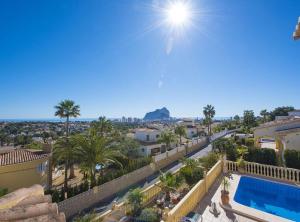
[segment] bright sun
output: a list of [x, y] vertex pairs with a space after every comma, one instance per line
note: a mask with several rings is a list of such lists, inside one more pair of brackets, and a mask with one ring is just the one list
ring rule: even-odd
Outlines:
[[189, 6], [186, 2], [182, 1], [172, 1], [174, 2], [169, 2], [169, 4], [166, 9], [166, 17], [168, 24], [169, 24], [174, 27], [179, 27], [188, 25], [189, 21], [190, 21], [191, 13]]

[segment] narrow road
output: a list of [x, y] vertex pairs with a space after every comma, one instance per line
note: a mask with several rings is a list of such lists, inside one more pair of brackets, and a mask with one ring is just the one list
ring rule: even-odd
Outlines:
[[[115, 196], [111, 197], [106, 200], [99, 203], [95, 206], [83, 212], [86, 213], [91, 212], [93, 211], [99, 215], [105, 211], [111, 209], [113, 203], [119, 203], [125, 200], [128, 195], [130, 190], [135, 188], [139, 188], [144, 189], [152, 185], [158, 181], [159, 181], [159, 179], [160, 173], [158, 172], [140, 182], [126, 189], [125, 191], [121, 192], [115, 194]], [[212, 141], [207, 145], [203, 147], [199, 150], [191, 153], [186, 156], [188, 158], [198, 159], [202, 157], [207, 155], [212, 149], [212, 145], [211, 143], [215, 140], [225, 136], [230, 136], [230, 134], [218, 133], [220, 134], [215, 134], [211, 137], [210, 141]], [[182, 163], [178, 160], [161, 170], [163, 172], [174, 172], [182, 166]]]

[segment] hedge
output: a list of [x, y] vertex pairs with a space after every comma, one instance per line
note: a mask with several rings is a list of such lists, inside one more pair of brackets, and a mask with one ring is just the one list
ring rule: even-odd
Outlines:
[[292, 150], [285, 150], [284, 155], [286, 167], [298, 169], [300, 169], [300, 151]]
[[[97, 178], [96, 184], [90, 184], [89, 181], [85, 180], [79, 185], [75, 185], [74, 187], [68, 187], [67, 198], [78, 195], [79, 194], [88, 190], [96, 185], [98, 186], [117, 178], [134, 171], [145, 166], [150, 164], [151, 162], [151, 158], [147, 157], [143, 158], [141, 158], [137, 159], [129, 160], [128, 164], [124, 165], [124, 167], [120, 169], [115, 170]], [[59, 202], [64, 200], [65, 198], [64, 189], [62, 188], [59, 190], [55, 190], [57, 189], [45, 191], [45, 194], [50, 194], [52, 197], [53, 202]]]
[[248, 150], [248, 154], [245, 155], [245, 159], [246, 161], [260, 163], [260, 164], [275, 165], [275, 167], [278, 163], [276, 154], [275, 150], [266, 148], [249, 148]]

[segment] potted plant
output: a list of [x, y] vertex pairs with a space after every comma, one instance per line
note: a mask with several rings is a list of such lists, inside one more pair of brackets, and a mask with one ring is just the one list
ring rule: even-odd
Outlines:
[[228, 205], [229, 203], [229, 190], [228, 190], [230, 185], [229, 181], [225, 176], [222, 182], [223, 189], [221, 191], [221, 200], [223, 205]]

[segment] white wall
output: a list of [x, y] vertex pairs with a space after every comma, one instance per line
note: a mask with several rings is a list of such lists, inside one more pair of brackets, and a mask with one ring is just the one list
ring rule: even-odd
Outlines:
[[158, 140], [161, 133], [159, 130], [137, 130], [134, 135], [135, 139], [142, 141], [149, 142], [157, 142], [157, 140]]
[[150, 156], [151, 154], [151, 150], [154, 149], [161, 149], [161, 144], [154, 144], [152, 145], [144, 145], [140, 147], [140, 154], [144, 156]]
[[300, 151], [300, 132], [296, 133], [290, 133], [286, 135], [284, 140], [286, 145], [286, 149], [292, 149]]
[[300, 111], [298, 110], [294, 111], [288, 112], [288, 115], [291, 116], [300, 116]]
[[187, 128], [186, 132], [187, 130], [187, 137], [190, 139], [194, 137], [194, 135], [198, 134], [197, 133], [197, 129], [195, 128]]

